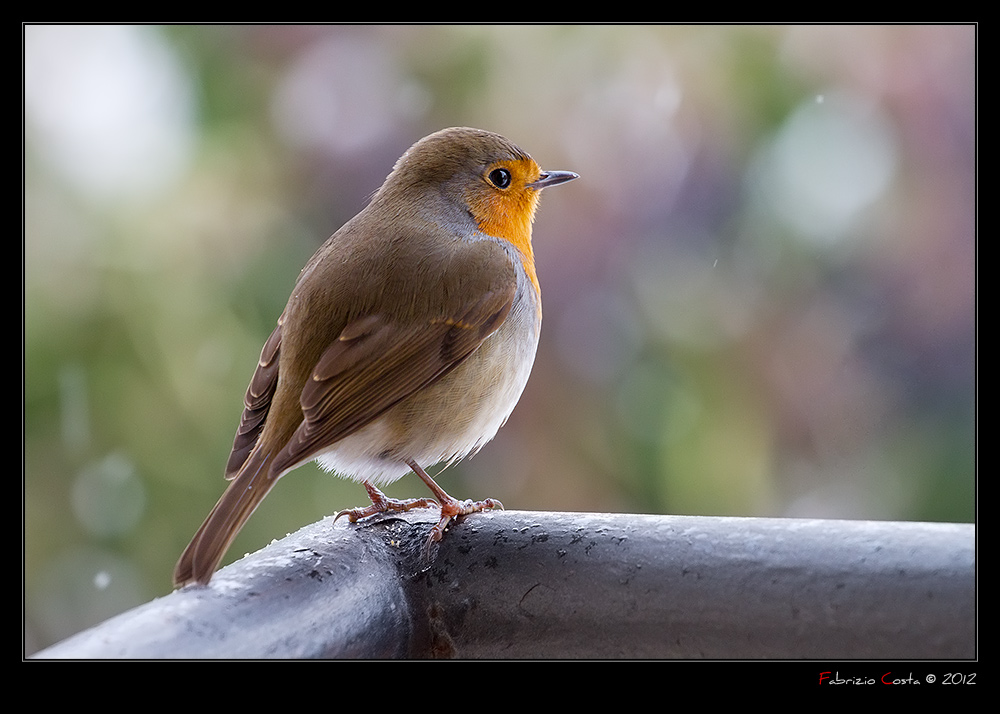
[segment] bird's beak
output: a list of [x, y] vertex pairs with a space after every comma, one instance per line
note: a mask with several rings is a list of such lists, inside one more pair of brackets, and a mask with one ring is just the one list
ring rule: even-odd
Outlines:
[[538, 190], [570, 181], [580, 177], [578, 174], [568, 171], [543, 171], [537, 180], [531, 183], [527, 184], [527, 187]]

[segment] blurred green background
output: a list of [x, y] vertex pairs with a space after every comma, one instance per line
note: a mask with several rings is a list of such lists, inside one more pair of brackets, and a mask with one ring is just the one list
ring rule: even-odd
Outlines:
[[[166, 592], [176, 558], [224, 488], [222, 475], [253, 366], [303, 264], [326, 237], [361, 208], [402, 152], [417, 139], [444, 126], [471, 125], [503, 133], [546, 168], [576, 170], [582, 179], [544, 194], [533, 238], [545, 309], [541, 342], [529, 386], [508, 424], [480, 455], [444, 473], [440, 483], [459, 497], [497, 497], [511, 509], [949, 521], [975, 518], [975, 26], [804, 27], [32, 26], [24, 27], [24, 573], [26, 654]], [[253, 517], [225, 562], [337, 510], [366, 503], [362, 487], [307, 466], [284, 479]], [[395, 496], [425, 496], [423, 485], [409, 476], [388, 489]]]

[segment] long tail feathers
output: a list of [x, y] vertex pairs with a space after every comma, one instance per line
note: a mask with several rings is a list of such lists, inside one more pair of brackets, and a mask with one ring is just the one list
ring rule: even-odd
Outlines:
[[177, 588], [192, 582], [204, 584], [209, 582], [228, 548], [247, 520], [276, 482], [278, 478], [268, 475], [270, 455], [259, 455], [255, 452], [230, 484], [182, 554], [174, 570], [174, 583]]

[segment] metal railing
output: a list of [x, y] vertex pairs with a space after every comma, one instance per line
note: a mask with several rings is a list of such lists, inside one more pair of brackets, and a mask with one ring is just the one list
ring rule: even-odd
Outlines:
[[35, 654], [35, 658], [468, 658], [973, 659], [976, 652], [975, 526], [959, 524], [500, 511], [472, 515], [450, 526], [443, 542], [428, 553], [424, 549], [432, 512], [417, 511], [360, 525], [323, 519], [219, 571], [208, 587], [190, 586], [155, 600]]

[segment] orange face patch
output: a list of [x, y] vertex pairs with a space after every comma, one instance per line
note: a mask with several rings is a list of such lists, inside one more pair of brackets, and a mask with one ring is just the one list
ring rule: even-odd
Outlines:
[[535, 270], [531, 240], [531, 226], [539, 198], [539, 191], [526, 185], [538, 179], [541, 173], [539, 166], [530, 158], [518, 160], [503, 160], [490, 165], [483, 174], [482, 183], [469, 190], [467, 202], [480, 230], [488, 235], [509, 241], [522, 255], [522, 265], [537, 291], [539, 286]]

